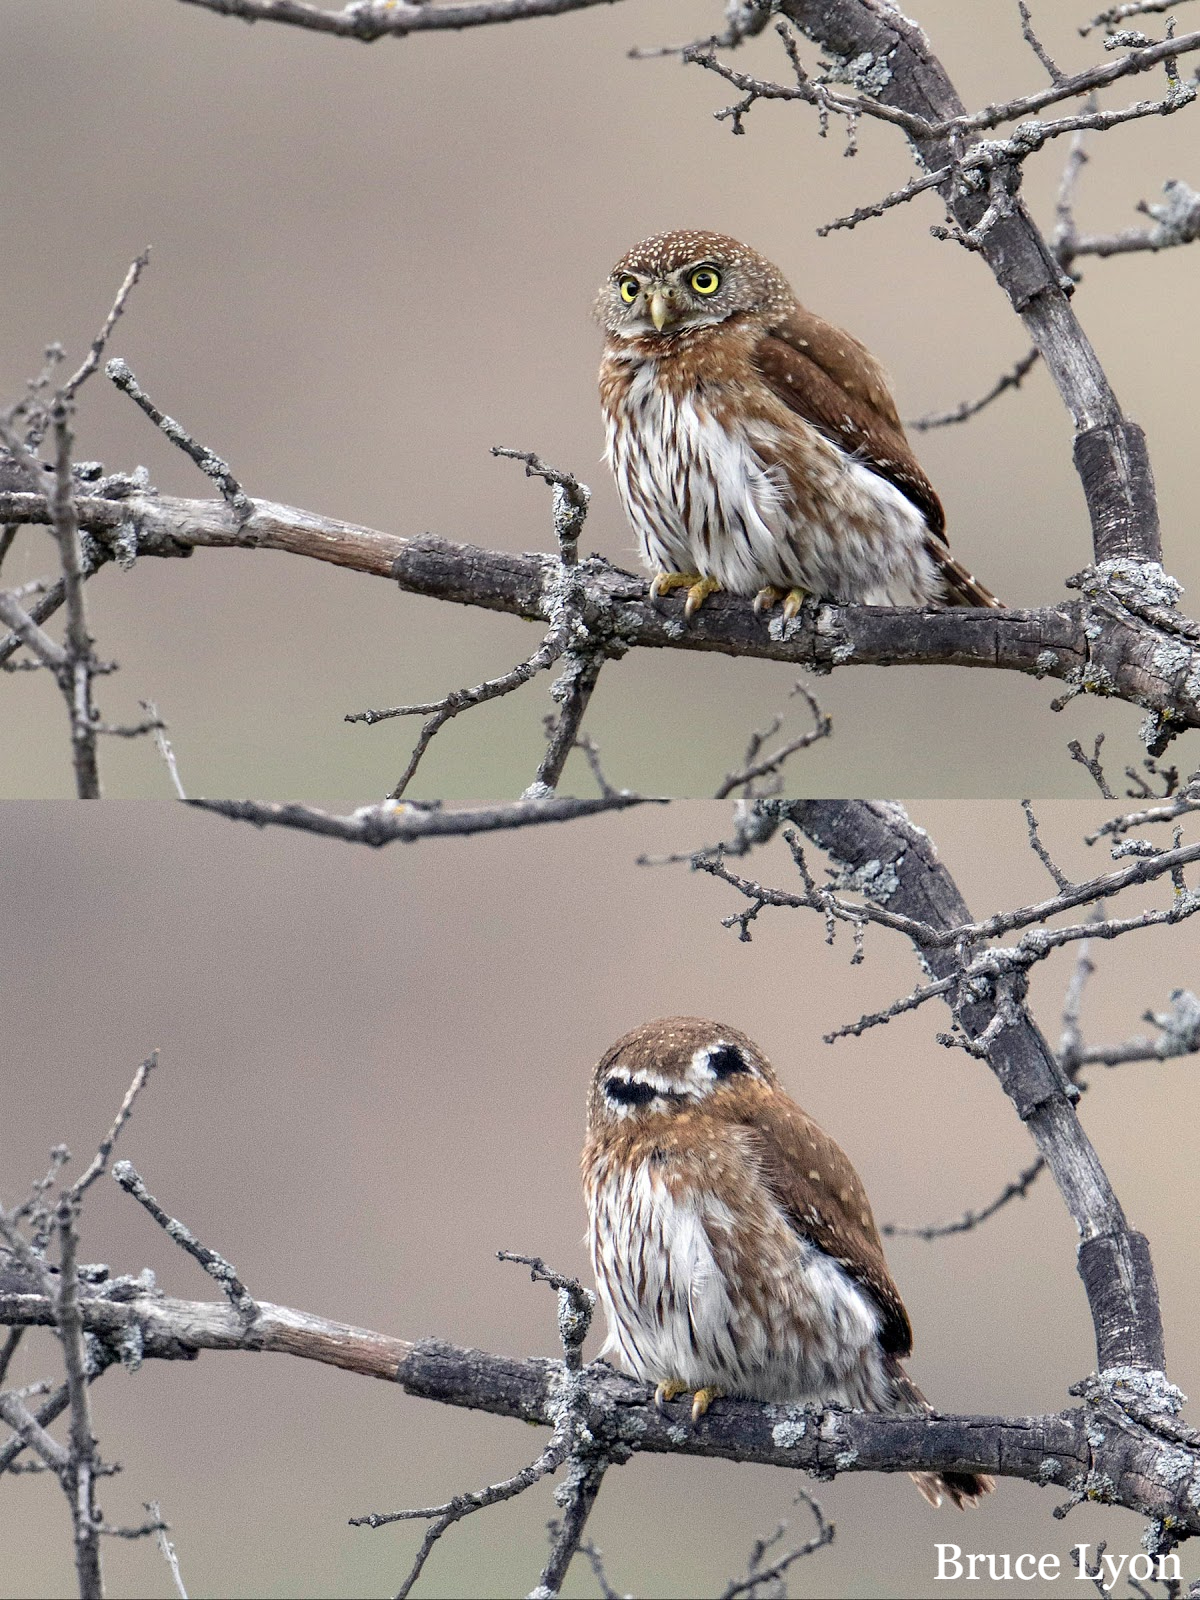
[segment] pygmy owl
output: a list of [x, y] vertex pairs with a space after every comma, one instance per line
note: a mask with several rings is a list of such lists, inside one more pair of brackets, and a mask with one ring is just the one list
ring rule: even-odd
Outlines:
[[795, 615], [806, 594], [838, 603], [995, 606], [999, 604], [949, 553], [942, 504], [911, 452], [881, 368], [862, 344], [802, 307], [780, 271], [747, 246], [717, 232], [675, 231], [645, 240], [619, 260], [599, 294], [595, 312], [607, 335], [599, 377], [610, 465], [657, 595], [686, 586], [689, 617], [715, 589], [755, 596], [758, 611], [785, 596], [784, 614]]
[[[609, 1048], [593, 1073], [582, 1167], [594, 1273], [610, 1331], [603, 1351], [641, 1381], [655, 1384], [659, 1405], [691, 1391], [693, 1421], [721, 1394], [777, 1403], [829, 1405], [918, 1414], [930, 1406], [900, 1364], [913, 1347], [909, 1319], [888, 1268], [866, 1193], [846, 1154], [785, 1093], [765, 1057], [741, 1032], [704, 1019], [677, 1017], [646, 1023]], [[983, 1474], [912, 1474], [929, 1503], [973, 1504], [994, 1486]]]

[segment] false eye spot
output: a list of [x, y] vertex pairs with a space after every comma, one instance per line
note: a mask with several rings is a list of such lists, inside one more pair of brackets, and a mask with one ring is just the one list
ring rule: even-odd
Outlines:
[[604, 1090], [608, 1099], [615, 1103], [625, 1105], [643, 1105], [654, 1099], [658, 1092], [653, 1085], [613, 1075], [605, 1079]]
[[640, 290], [640, 286], [637, 280], [628, 276], [621, 279], [619, 283], [619, 292], [622, 299], [626, 304], [632, 304], [636, 299]]
[[749, 1064], [743, 1054], [736, 1046], [729, 1044], [721, 1044], [708, 1055], [708, 1065], [718, 1080], [724, 1080], [738, 1073], [744, 1073], [750, 1070]]
[[719, 288], [721, 280], [720, 275], [715, 269], [708, 267], [702, 267], [695, 270], [691, 275], [690, 282], [692, 289], [697, 293], [705, 296], [713, 294]]

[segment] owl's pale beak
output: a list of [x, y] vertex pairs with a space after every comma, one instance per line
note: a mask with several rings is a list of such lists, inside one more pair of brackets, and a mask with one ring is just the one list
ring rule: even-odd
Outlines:
[[649, 313], [656, 330], [661, 333], [669, 318], [670, 310], [667, 294], [661, 286], [655, 286], [652, 291], [649, 302]]

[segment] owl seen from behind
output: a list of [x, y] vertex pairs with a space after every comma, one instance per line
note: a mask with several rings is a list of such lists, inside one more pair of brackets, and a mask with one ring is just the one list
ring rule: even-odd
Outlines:
[[942, 505], [909, 447], [882, 369], [863, 345], [802, 307], [781, 272], [748, 247], [720, 233], [678, 230], [643, 241], [616, 263], [594, 308], [607, 337], [599, 377], [610, 466], [657, 596], [684, 586], [688, 617], [717, 589], [754, 597], [759, 611], [783, 599], [785, 616], [795, 616], [806, 594], [834, 603], [995, 606], [1000, 603], [949, 554]]
[[[913, 1348], [910, 1322], [890, 1273], [864, 1188], [844, 1152], [786, 1095], [765, 1057], [741, 1032], [701, 1018], [675, 1017], [645, 1024], [622, 1038], [606, 1052], [593, 1074], [582, 1168], [593, 1267], [610, 1334], [603, 1350], [636, 1378], [655, 1385], [659, 1404], [691, 1391], [693, 1421], [721, 1394], [772, 1402], [909, 1413], [929, 1411], [928, 1403], [900, 1364]], [[973, 1505], [994, 1483], [981, 1473], [913, 1473], [915, 1483], [931, 1504]]]

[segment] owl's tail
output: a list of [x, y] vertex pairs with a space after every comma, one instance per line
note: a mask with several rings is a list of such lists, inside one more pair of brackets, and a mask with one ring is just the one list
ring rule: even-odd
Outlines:
[[[921, 1494], [936, 1510], [947, 1499], [960, 1510], [977, 1505], [982, 1496], [993, 1491], [996, 1482], [988, 1475], [964, 1472], [927, 1472], [909, 1474]], [[923, 1393], [904, 1371], [895, 1357], [888, 1357], [887, 1365], [894, 1410], [901, 1412], [925, 1412], [933, 1410]]]
[[951, 553], [943, 538], [931, 537], [928, 542], [928, 548], [941, 573], [945, 587], [945, 600], [946, 604], [981, 608], [999, 608], [1003, 603], [964, 567]]

